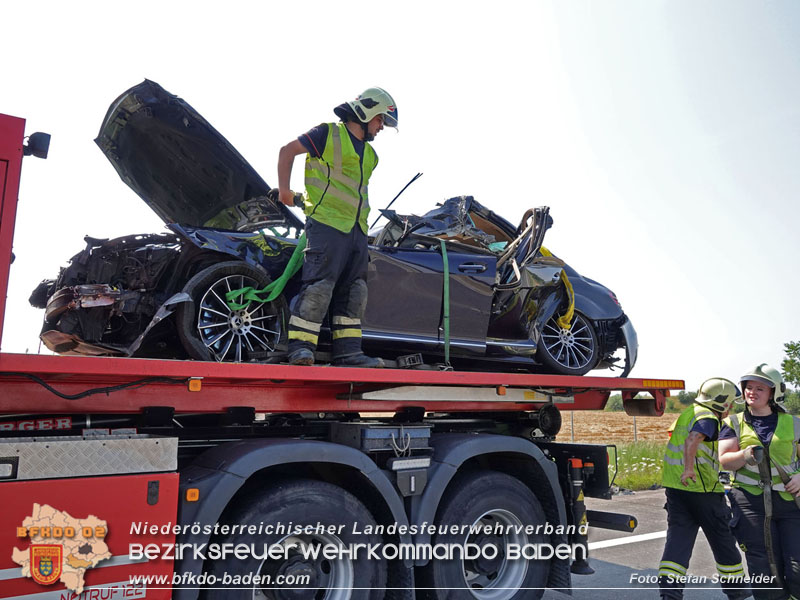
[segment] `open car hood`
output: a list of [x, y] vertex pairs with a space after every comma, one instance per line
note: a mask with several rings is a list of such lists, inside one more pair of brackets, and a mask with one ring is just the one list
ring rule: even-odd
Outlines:
[[302, 229], [303, 222], [280, 202], [267, 198], [270, 187], [230, 143], [184, 100], [169, 93], [155, 82], [147, 80], [125, 92], [110, 106], [95, 141], [121, 177], [167, 224], [173, 222], [196, 227], [215, 227], [231, 229], [249, 229], [282, 225]]

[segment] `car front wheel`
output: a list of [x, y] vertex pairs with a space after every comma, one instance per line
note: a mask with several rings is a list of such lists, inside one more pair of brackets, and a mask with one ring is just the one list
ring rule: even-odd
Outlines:
[[597, 335], [591, 322], [581, 314], [576, 312], [568, 329], [562, 328], [557, 321], [558, 317], [554, 315], [548, 321], [543, 328], [541, 338], [536, 356], [538, 361], [554, 373], [568, 375], [584, 375], [597, 365], [599, 356], [598, 341]]
[[176, 314], [179, 339], [190, 357], [200, 360], [215, 360], [219, 362], [243, 362], [263, 359], [285, 340], [288, 309], [282, 296], [268, 303], [233, 298], [233, 302], [244, 305], [240, 308], [231, 308], [226, 297], [226, 293], [247, 287], [261, 289], [269, 283], [269, 279], [254, 267], [240, 262], [231, 261], [213, 265], [201, 271], [189, 280], [183, 291], [189, 294], [194, 302], [182, 304]]

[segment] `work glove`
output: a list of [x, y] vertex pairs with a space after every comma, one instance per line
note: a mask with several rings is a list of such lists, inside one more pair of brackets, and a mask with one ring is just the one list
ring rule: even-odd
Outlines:
[[764, 456], [764, 448], [759, 446], [750, 446], [745, 448], [743, 452], [743, 456], [746, 464], [751, 466], [755, 466], [760, 464], [763, 460]]
[[[292, 202], [294, 206], [300, 208], [304, 208], [304, 199], [303, 194], [290, 191]], [[267, 193], [267, 197], [271, 200], [278, 202], [282, 202], [278, 188], [271, 188]], [[286, 204], [285, 202], [282, 203]]]

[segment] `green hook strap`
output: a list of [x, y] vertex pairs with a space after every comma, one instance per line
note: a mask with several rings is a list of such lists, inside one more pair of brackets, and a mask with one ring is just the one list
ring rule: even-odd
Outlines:
[[[228, 307], [232, 310], [241, 310], [248, 306], [250, 302], [266, 303], [275, 300], [283, 291], [288, 281], [301, 269], [304, 258], [303, 253], [306, 246], [306, 236], [304, 232], [299, 239], [296, 247], [284, 271], [281, 276], [260, 290], [255, 289], [249, 286], [225, 293], [225, 297]], [[262, 298], [262, 294], [268, 294], [267, 298]], [[237, 303], [236, 299], [243, 303]]]

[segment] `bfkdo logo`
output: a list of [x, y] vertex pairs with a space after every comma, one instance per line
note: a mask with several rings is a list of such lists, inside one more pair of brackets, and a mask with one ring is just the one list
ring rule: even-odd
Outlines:
[[38, 583], [45, 585], [49, 585], [56, 582], [61, 577], [62, 569], [63, 547], [60, 545], [30, 545], [30, 551], [31, 577]]
[[12, 560], [22, 567], [22, 576], [31, 578], [41, 585], [50, 585], [60, 581], [68, 589], [79, 595], [83, 592], [85, 572], [102, 561], [112, 558], [105, 541], [108, 531], [107, 522], [92, 515], [82, 518], [76, 518], [65, 511], [58, 510], [48, 505], [34, 504], [30, 515], [26, 517], [16, 531], [17, 538], [21, 541], [28, 538], [31, 545], [27, 548], [13, 548]]

